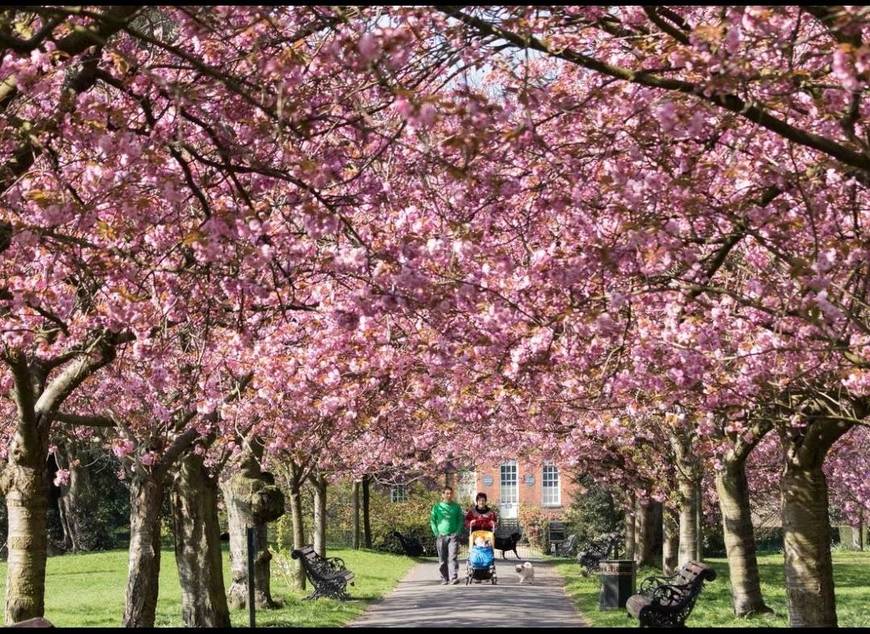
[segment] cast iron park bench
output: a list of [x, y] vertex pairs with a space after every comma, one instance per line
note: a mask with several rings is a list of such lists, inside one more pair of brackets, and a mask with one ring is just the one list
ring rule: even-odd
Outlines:
[[346, 569], [344, 562], [341, 558], [322, 558], [314, 550], [313, 545], [307, 545], [299, 549], [294, 549], [291, 554], [292, 558], [300, 560], [307, 576], [316, 589], [304, 599], [316, 599], [324, 596], [347, 601], [350, 597], [346, 590], [348, 583], [353, 586], [354, 573]]
[[558, 551], [560, 545], [566, 538], [566, 533], [564, 524], [561, 522], [553, 521], [548, 523], [548, 542], [551, 548], [554, 552]]
[[567, 535], [567, 538], [562, 541], [555, 546], [555, 554], [562, 557], [569, 557], [574, 554], [574, 552], [577, 546], [578, 538], [576, 534]]
[[417, 557], [424, 555], [426, 549], [417, 537], [413, 536], [405, 536], [394, 530], [390, 534], [398, 539], [406, 556]]
[[673, 576], [650, 576], [642, 582], [638, 593], [629, 597], [626, 603], [626, 609], [631, 616], [637, 618], [641, 627], [682, 627], [692, 610], [705, 582], [716, 579], [716, 571], [709, 566], [695, 561], [690, 561], [682, 566]]
[[583, 575], [587, 576], [598, 570], [600, 561], [607, 558], [612, 551], [614, 559], [616, 557], [623, 538], [619, 533], [611, 533], [593, 540], [578, 549], [577, 560], [584, 569]]

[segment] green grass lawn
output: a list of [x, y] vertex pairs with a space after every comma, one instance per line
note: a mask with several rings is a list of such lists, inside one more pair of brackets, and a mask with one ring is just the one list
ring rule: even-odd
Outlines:
[[[127, 550], [117, 550], [99, 553], [50, 557], [47, 564], [46, 589], [46, 618], [57, 626], [120, 626], [123, 612], [127, 567]], [[257, 626], [342, 626], [364, 611], [368, 604], [388, 593], [414, 564], [415, 560], [407, 557], [372, 551], [334, 548], [328, 551], [328, 556], [342, 556], [347, 566], [355, 575], [355, 585], [348, 587], [353, 600], [346, 602], [325, 599], [301, 601], [307, 593], [291, 591], [273, 564], [271, 589], [273, 598], [283, 601], [283, 607], [273, 610], [257, 610]], [[163, 550], [161, 560], [160, 587], [156, 619], [156, 626], [182, 626], [179, 580], [172, 550]], [[232, 626], [245, 626], [249, 623], [247, 610], [231, 611]], [[224, 571], [225, 583], [228, 588], [230, 577], [228, 554], [224, 551]], [[0, 590], [5, 591], [6, 562], [0, 564]]]
[[[775, 627], [788, 627], [782, 554], [764, 554], [759, 556], [759, 565], [762, 582], [762, 591], [766, 602], [775, 612], [775, 616], [749, 619], [736, 619], [731, 608], [727, 563], [724, 558], [712, 558], [705, 561], [717, 571], [717, 579], [706, 584], [686, 624], [695, 627], [750, 627], [754, 626]], [[870, 552], [837, 551], [833, 556], [838, 621], [840, 626], [869, 626], [870, 620]], [[638, 623], [623, 610], [602, 611], [598, 609], [599, 586], [596, 577], [583, 578], [580, 573], [581, 568], [576, 561], [560, 559], [555, 569], [566, 579], [566, 592], [593, 626], [634, 627]], [[661, 574], [659, 569], [644, 567], [637, 574], [638, 585], [644, 577]]]

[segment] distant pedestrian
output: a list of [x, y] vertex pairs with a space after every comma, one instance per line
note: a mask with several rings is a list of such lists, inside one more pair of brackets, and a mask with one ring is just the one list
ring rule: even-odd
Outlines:
[[446, 486], [442, 489], [441, 500], [433, 506], [430, 516], [430, 524], [432, 531], [436, 538], [436, 544], [440, 565], [441, 585], [458, 584], [459, 580], [458, 574], [459, 566], [458, 562], [459, 534], [463, 527], [463, 513], [460, 505], [453, 501], [454, 493], [452, 487]]

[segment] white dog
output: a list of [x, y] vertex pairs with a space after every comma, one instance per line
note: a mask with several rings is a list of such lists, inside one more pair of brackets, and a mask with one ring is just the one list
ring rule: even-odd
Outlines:
[[532, 563], [527, 561], [521, 564], [516, 564], [515, 569], [519, 579], [519, 583], [521, 584], [527, 581], [531, 584], [534, 580], [534, 568]]

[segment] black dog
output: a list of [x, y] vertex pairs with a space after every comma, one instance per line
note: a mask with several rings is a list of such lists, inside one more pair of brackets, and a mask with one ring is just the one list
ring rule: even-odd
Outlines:
[[502, 551], [502, 558], [506, 560], [505, 551], [513, 551], [517, 559], [520, 559], [516, 549], [517, 544], [521, 538], [521, 534], [518, 532], [514, 532], [508, 537], [495, 537], [495, 544], [494, 548]]

